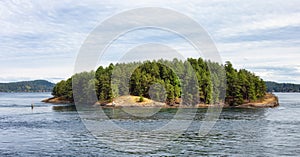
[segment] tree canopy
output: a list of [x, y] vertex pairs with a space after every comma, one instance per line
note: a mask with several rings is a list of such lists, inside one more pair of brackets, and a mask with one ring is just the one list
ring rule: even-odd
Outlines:
[[[124, 95], [132, 95], [144, 97], [166, 102], [168, 104], [178, 103], [179, 100], [183, 100], [187, 105], [191, 103], [227, 103], [234, 106], [246, 102], [255, 101], [262, 98], [265, 94], [266, 88], [264, 81], [254, 74], [244, 69], [237, 70], [233, 68], [232, 64], [228, 62], [224, 65], [204, 60], [201, 58], [196, 59], [190, 58], [185, 61], [174, 59], [172, 61], [164, 60], [124, 63], [111, 64], [106, 67], [100, 66], [96, 71], [86, 72], [76, 74], [67, 80], [62, 80], [54, 86], [52, 94], [57, 97], [63, 97], [73, 101], [73, 94], [78, 94], [82, 96], [78, 98], [80, 102], [93, 102], [98, 100], [103, 102], [110, 102], [116, 97]], [[97, 100], [92, 99], [95, 93]], [[72, 90], [72, 84], [76, 88]]]

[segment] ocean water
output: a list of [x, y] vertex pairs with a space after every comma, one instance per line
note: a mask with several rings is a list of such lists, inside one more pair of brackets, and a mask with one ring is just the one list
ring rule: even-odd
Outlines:
[[[50, 97], [50, 93], [0, 93], [0, 156], [205, 156], [209, 155], [214, 156], [299, 156], [300, 152], [300, 93], [275, 93], [279, 98], [280, 102], [280, 106], [276, 108], [256, 109], [224, 109], [214, 127], [204, 136], [199, 136], [199, 127], [203, 122], [203, 118], [207, 109], [199, 109], [195, 116], [193, 121], [188, 130], [183, 133], [170, 142], [154, 149], [152, 148], [143, 148], [144, 151], [137, 151], [144, 146], [139, 144], [141, 141], [135, 135], [119, 133], [113, 136], [104, 134], [99, 134], [111, 143], [119, 139], [123, 139], [124, 147], [128, 144], [136, 143], [131, 146], [131, 150], [120, 149], [123, 143], [117, 143], [121, 146], [117, 148], [100, 139], [95, 137], [93, 133], [87, 129], [74, 107], [62, 107], [63, 104], [60, 105], [48, 104], [40, 102], [42, 99]], [[140, 130], [153, 129], [168, 124], [178, 110], [174, 109], [164, 109], [150, 117], [139, 118], [125, 114], [119, 109], [105, 109], [105, 113], [111, 118], [113, 123], [126, 130]], [[148, 140], [154, 143], [160, 143], [162, 138], [171, 134], [165, 133], [155, 135], [155, 137], [147, 137], [142, 140]], [[106, 121], [101, 118], [94, 121]], [[29, 107], [33, 102], [34, 108]], [[134, 141], [130, 143], [127, 141]]]

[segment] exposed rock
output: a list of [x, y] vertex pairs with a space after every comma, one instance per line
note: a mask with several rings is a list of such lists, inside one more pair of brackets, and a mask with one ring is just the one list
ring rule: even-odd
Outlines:
[[243, 108], [270, 108], [279, 106], [278, 97], [273, 94], [267, 93], [264, 98], [265, 99], [255, 102], [251, 102], [240, 105], [236, 106], [238, 107]]
[[[113, 100], [113, 102], [106, 101], [102, 102], [99, 101], [94, 104], [99, 106], [106, 107], [153, 107], [172, 108], [176, 108], [180, 107], [185, 108], [194, 108], [194, 107], [198, 108], [219, 107], [227, 107], [248, 108], [270, 108], [274, 107], [279, 106], [278, 98], [275, 95], [267, 93], [269, 94], [266, 94], [263, 100], [261, 100], [254, 102], [250, 102], [246, 103], [236, 106], [230, 106], [226, 104], [222, 103], [218, 104], [198, 104], [195, 106], [188, 106], [180, 105], [180, 103], [177, 103], [170, 105], [166, 103], [153, 101], [153, 100], [145, 98], [143, 98], [143, 102], [139, 102], [140, 98], [139, 96], [134, 96], [130, 95], [118, 97]], [[73, 103], [72, 101], [65, 99], [61, 97], [52, 97], [54, 98], [49, 98], [42, 101], [43, 102], [57, 104], [68, 104]]]
[[51, 98], [50, 98], [42, 100], [42, 102], [48, 103], [59, 104], [69, 104], [73, 102], [71, 101], [61, 97], [53, 97]]

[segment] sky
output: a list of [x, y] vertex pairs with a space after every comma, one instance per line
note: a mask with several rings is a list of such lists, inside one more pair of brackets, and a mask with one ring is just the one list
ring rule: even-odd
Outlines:
[[[204, 28], [210, 36], [219, 52], [223, 63], [228, 60], [237, 68], [246, 68], [266, 80], [281, 82], [300, 83], [300, 0], [269, 0], [261, 1], [255, 0], [251, 1], [237, 0], [192, 0], [188, 1], [180, 0], [169, 1], [153, 0], [149, 1], [119, 0], [114, 1], [104, 0], [88, 0], [84, 1], [68, 0], [64, 1], [42, 0], [36, 1], [0, 0], [0, 82], [9, 82], [25, 80], [45, 79], [54, 82], [70, 77], [74, 72], [76, 58], [82, 45], [91, 32], [105, 20], [123, 11], [145, 7], [159, 7], [173, 10], [192, 18]], [[116, 40], [99, 61], [99, 65], [106, 65], [111, 62], [115, 63], [126, 55], [125, 51], [130, 51], [140, 43], [156, 43], [168, 45], [181, 52], [184, 57], [197, 57], [189, 45], [179, 37], [169, 32], [155, 29], [143, 29], [130, 32]], [[180, 21], [175, 22], [165, 21], [180, 26]], [[106, 31], [115, 31], [113, 27]], [[160, 56], [156, 52], [151, 56]], [[165, 20], [162, 14], [161, 21]], [[147, 54], [146, 50], [140, 50]]]

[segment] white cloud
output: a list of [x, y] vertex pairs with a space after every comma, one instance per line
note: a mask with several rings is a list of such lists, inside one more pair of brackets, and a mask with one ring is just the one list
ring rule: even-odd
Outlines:
[[[185, 14], [193, 18], [203, 26], [211, 35], [217, 46], [224, 61], [231, 60], [237, 68], [246, 68], [252, 70], [266, 79], [278, 81], [283, 80], [288, 77], [293, 77], [289, 73], [265, 71], [254, 67], [265, 65], [276, 68], [281, 67], [298, 67], [300, 44], [300, 39], [294, 34], [299, 34], [300, 24], [300, 12], [299, 8], [300, 2], [296, 0], [252, 1], [247, 2], [238, 0], [228, 1], [219, 0], [207, 1], [184, 1], [178, 0], [170, 2], [168, 1], [142, 1], [138, 2], [133, 0], [121, 1], [110, 1], [106, 0], [102, 1], [90, 0], [84, 2], [71, 0], [63, 1], [52, 1], [48, 0], [34, 1], [0, 1], [0, 57], [1, 66], [6, 68], [0, 70], [1, 75], [0, 80], [31, 79], [45, 77], [43, 78], [65, 78], [71, 75], [77, 52], [90, 31], [106, 18], [122, 11], [140, 7], [160, 7], [169, 8]], [[134, 35], [126, 39], [138, 42], [157, 42], [157, 38], [176, 47], [190, 57], [193, 53], [190, 48], [179, 40], [173, 40], [163, 34], [152, 35], [153, 39], [146, 36], [151, 36], [151, 33], [145, 33], [141, 36]], [[121, 49], [115, 49], [114, 53], [106, 58], [105, 64], [121, 55], [117, 50], [128, 48], [131, 43], [125, 40], [117, 45]], [[259, 38], [260, 34], [265, 31], [272, 32], [276, 31], [276, 34], [272, 34], [267, 38]], [[284, 34], [281, 30], [288, 27], [295, 27], [290, 34]], [[294, 73], [293, 82], [300, 82], [299, 73]], [[251, 37], [252, 41], [248, 41], [242, 37], [246, 35]], [[277, 40], [270, 40], [275, 37]]]
[[227, 27], [219, 30], [216, 32], [221, 36], [225, 37], [232, 36], [239, 36], [242, 34], [244, 35], [253, 33], [254, 31], [265, 30], [279, 29], [280, 28], [287, 27], [300, 26], [300, 12], [298, 13], [294, 13], [282, 15], [278, 15], [278, 14], [266, 16], [262, 18], [260, 18], [256, 20], [250, 21], [247, 23], [240, 23], [242, 24], [237, 23], [236, 26], [231, 27]]

